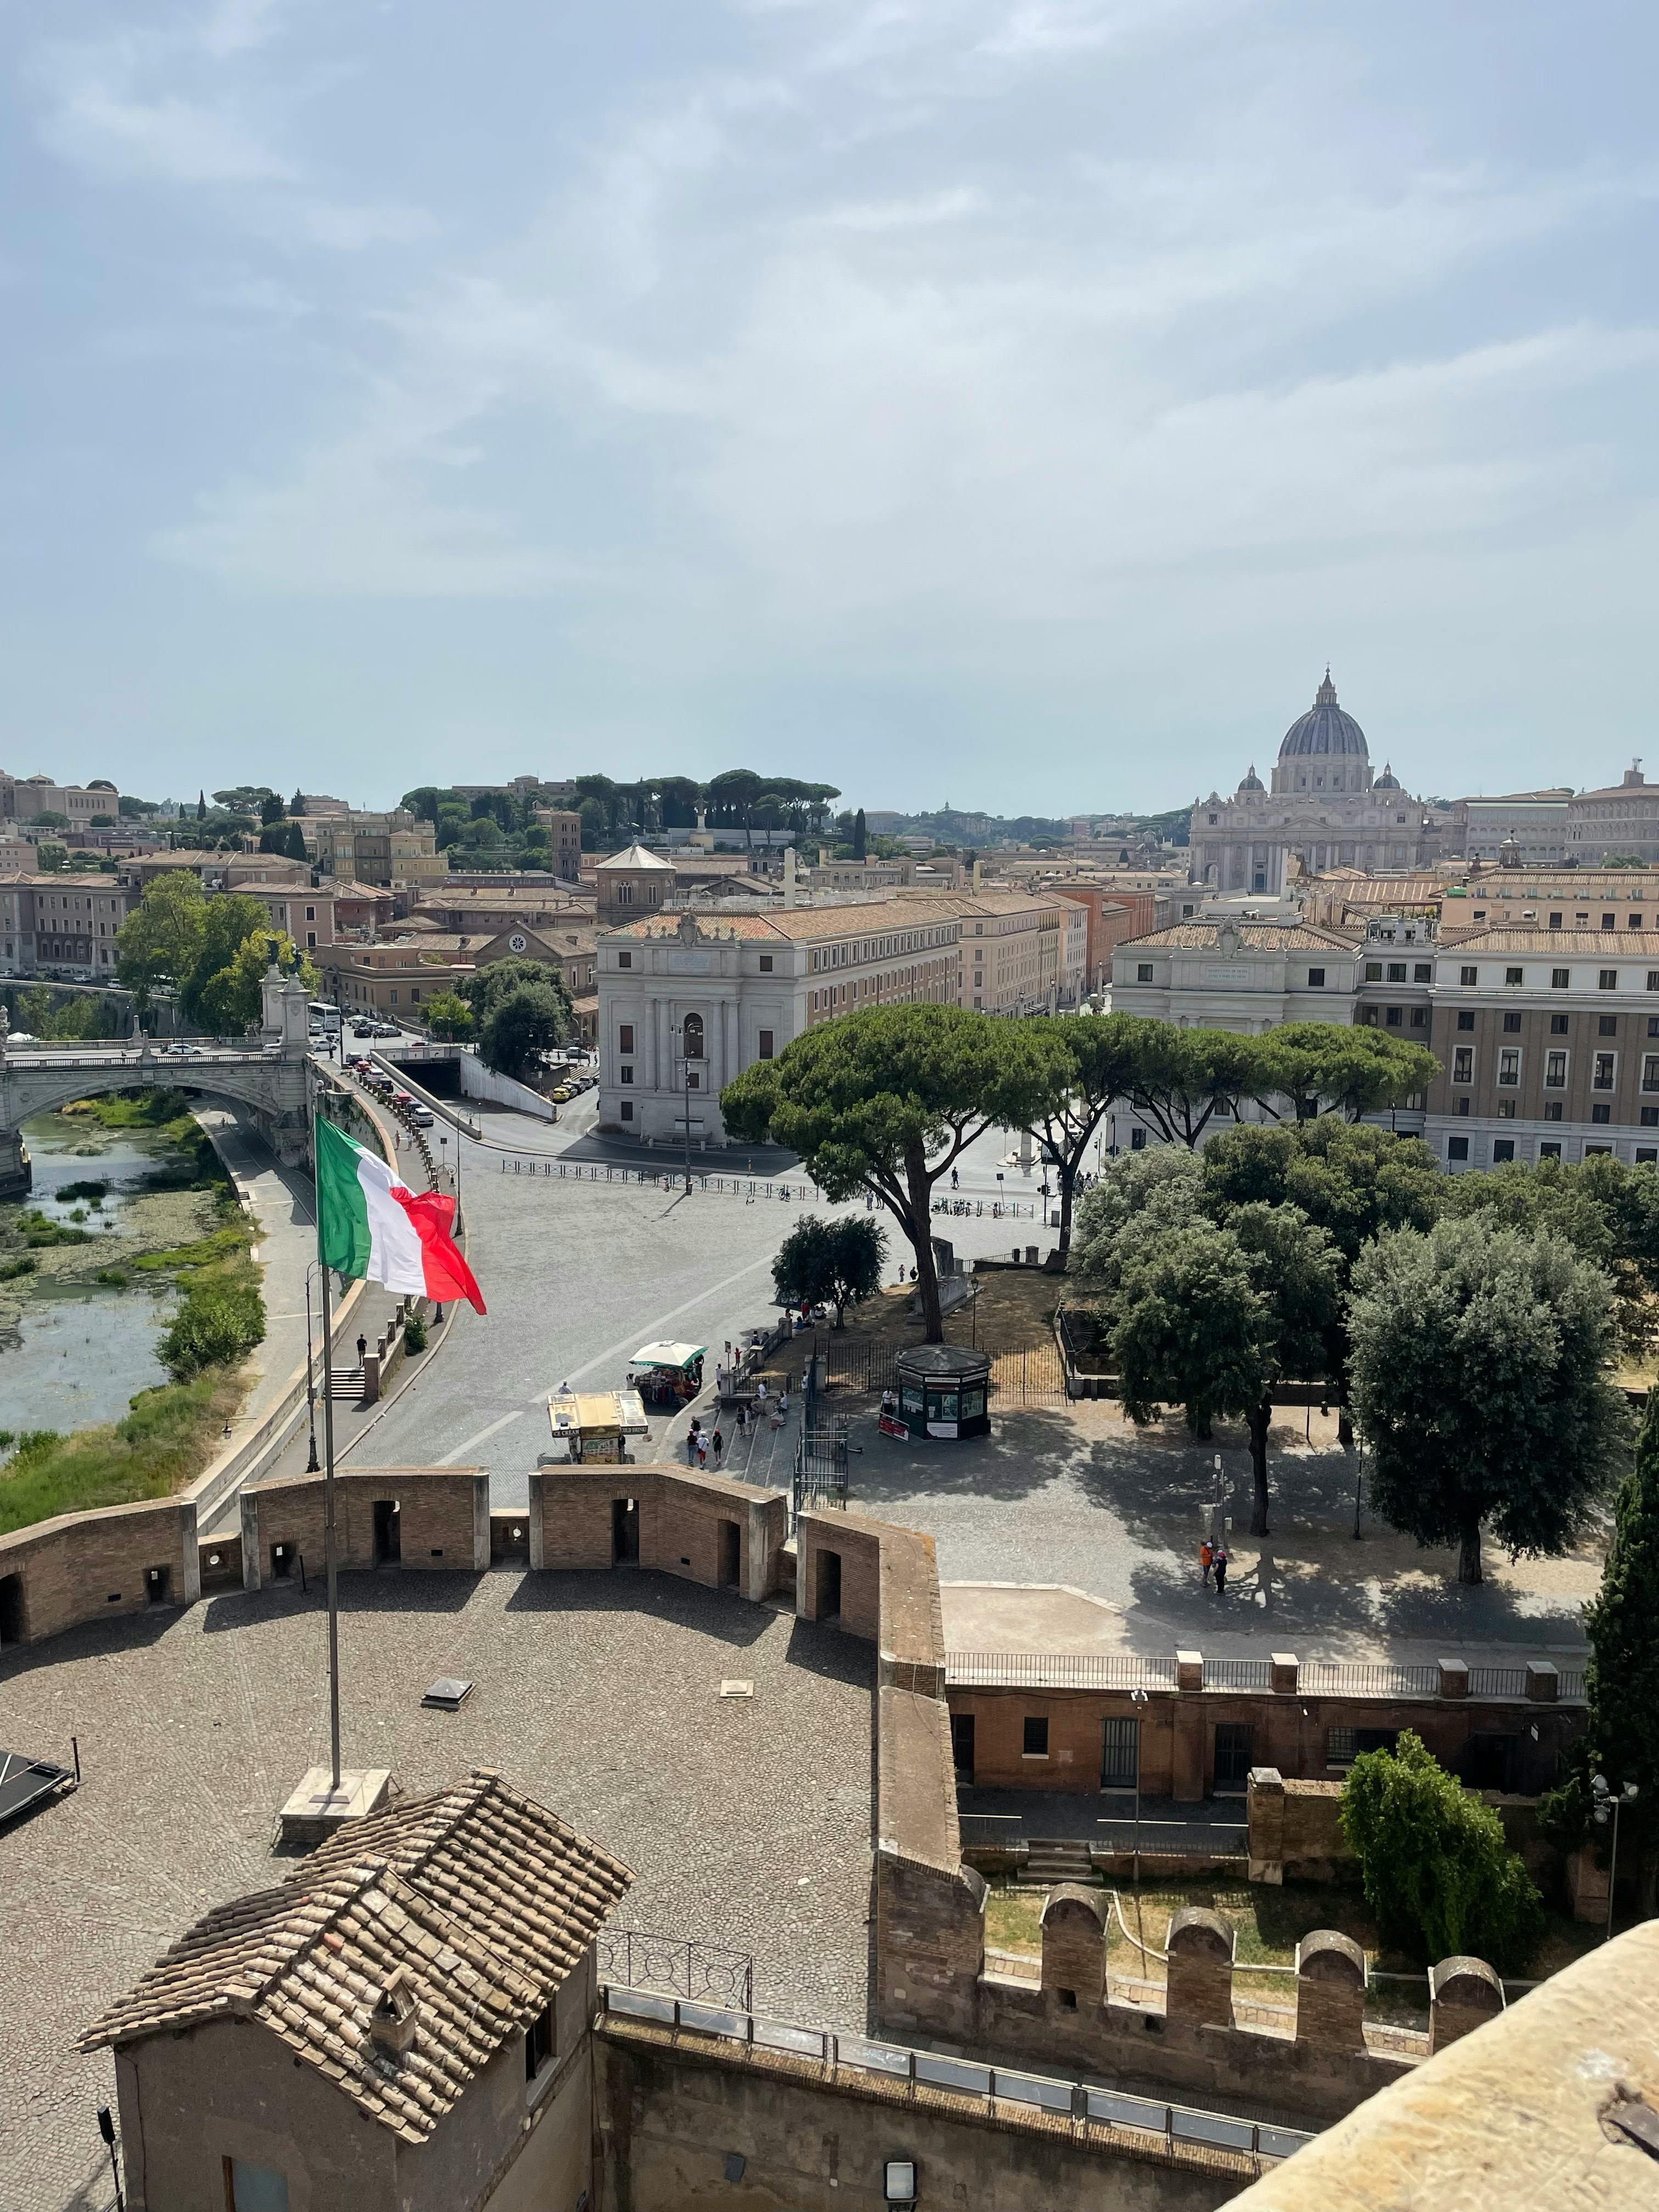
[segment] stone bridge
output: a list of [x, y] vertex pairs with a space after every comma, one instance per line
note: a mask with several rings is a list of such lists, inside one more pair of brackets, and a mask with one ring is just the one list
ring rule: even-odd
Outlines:
[[261, 1133], [283, 1163], [295, 1165], [309, 1158], [309, 1045], [305, 988], [272, 970], [264, 981], [264, 1026], [242, 1043], [155, 1047], [150, 1041], [106, 1045], [82, 1042], [58, 1047], [9, 1047], [0, 1010], [0, 1200], [20, 1200], [31, 1188], [31, 1170], [21, 1133], [23, 1121], [69, 1102], [101, 1093], [155, 1088], [228, 1099], [250, 1109]]

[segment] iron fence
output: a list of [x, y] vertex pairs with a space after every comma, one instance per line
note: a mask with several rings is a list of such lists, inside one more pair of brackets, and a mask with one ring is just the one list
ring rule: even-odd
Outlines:
[[659, 1991], [690, 2001], [724, 2003], [746, 2013], [752, 2004], [752, 1955], [726, 1948], [651, 1932], [605, 1929], [598, 1938], [596, 1954], [599, 1978], [604, 1983], [635, 1990]]
[[791, 1486], [790, 1526], [792, 1533], [803, 1512], [847, 1509], [848, 1449], [845, 1424], [834, 1423], [826, 1427], [803, 1428], [797, 1437]]
[[599, 1994], [604, 2013], [625, 2020], [730, 2039], [749, 2052], [774, 2051], [817, 2062], [835, 2072], [861, 2073], [902, 2086], [911, 2098], [918, 2089], [942, 2089], [1005, 2104], [1014, 2104], [1071, 2118], [1106, 2122], [1164, 2140], [1237, 2151], [1259, 2161], [1286, 2159], [1315, 2138], [1304, 2130], [1203, 2110], [908, 2047], [879, 2043], [861, 2036], [765, 2020], [739, 2008], [728, 2009], [605, 1985]]
[[1152, 1688], [1173, 1690], [1177, 1678], [1175, 1657], [1148, 1657], [1134, 1655], [948, 1651], [945, 1659], [947, 1686], [999, 1686], [1117, 1689]]
[[1236, 1690], [1258, 1690], [1272, 1688], [1272, 1668], [1270, 1661], [1249, 1659], [1206, 1658], [1203, 1662], [1203, 1680], [1205, 1687]]
[[1527, 1674], [1525, 1668], [1481, 1667], [1470, 1668], [1468, 1672], [1468, 1692], [1472, 1697], [1519, 1698], [1526, 1695]]
[[1440, 1682], [1439, 1669], [1437, 1664], [1362, 1663], [1342, 1661], [1308, 1660], [1300, 1663], [1297, 1685], [1299, 1692], [1376, 1697], [1438, 1695]]

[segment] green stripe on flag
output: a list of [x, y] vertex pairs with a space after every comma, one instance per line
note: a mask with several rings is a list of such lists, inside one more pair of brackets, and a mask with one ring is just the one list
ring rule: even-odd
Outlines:
[[314, 1123], [319, 1260], [344, 1277], [365, 1278], [372, 1253], [367, 1200], [357, 1173], [361, 1148], [319, 1115]]

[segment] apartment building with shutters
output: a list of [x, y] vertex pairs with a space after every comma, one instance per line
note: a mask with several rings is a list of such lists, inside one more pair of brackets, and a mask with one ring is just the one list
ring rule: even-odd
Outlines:
[[1659, 928], [1640, 915], [1623, 927], [1493, 927], [1436, 945], [1431, 986], [1364, 990], [1358, 1018], [1400, 1027], [1419, 1001], [1429, 1001], [1430, 1036], [1442, 1069], [1428, 1092], [1422, 1133], [1448, 1168], [1455, 1171], [1553, 1157], [1571, 1163], [1601, 1152], [1634, 1164], [1659, 1164]]

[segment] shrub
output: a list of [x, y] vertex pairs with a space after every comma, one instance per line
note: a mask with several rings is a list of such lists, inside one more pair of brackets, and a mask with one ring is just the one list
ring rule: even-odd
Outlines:
[[418, 1314], [411, 1313], [405, 1324], [404, 1340], [406, 1352], [412, 1355], [424, 1352], [428, 1345], [428, 1328], [425, 1320]]
[[26, 1254], [0, 1265], [0, 1281], [16, 1280], [36, 1271], [38, 1262], [32, 1255]]
[[125, 1272], [117, 1267], [109, 1267], [98, 1270], [95, 1279], [99, 1284], [119, 1289], [127, 1287], [130, 1279]]
[[73, 1203], [78, 1201], [87, 1203], [94, 1206], [101, 1205], [111, 1187], [106, 1180], [87, 1179], [70, 1182], [62, 1187], [57, 1194], [61, 1201]]
[[1541, 1901], [1518, 1855], [1510, 1850], [1497, 1814], [1441, 1766], [1414, 1733], [1401, 1732], [1395, 1752], [1379, 1751], [1358, 1757], [1343, 1791], [1340, 1816], [1345, 1837], [1360, 1861], [1364, 1889], [1385, 1944], [1429, 1961], [1470, 1953], [1504, 1973], [1521, 1971], [1544, 1934]]
[[252, 1282], [219, 1276], [191, 1285], [158, 1345], [158, 1356], [175, 1382], [186, 1382], [210, 1367], [238, 1364], [265, 1336], [264, 1300]]

